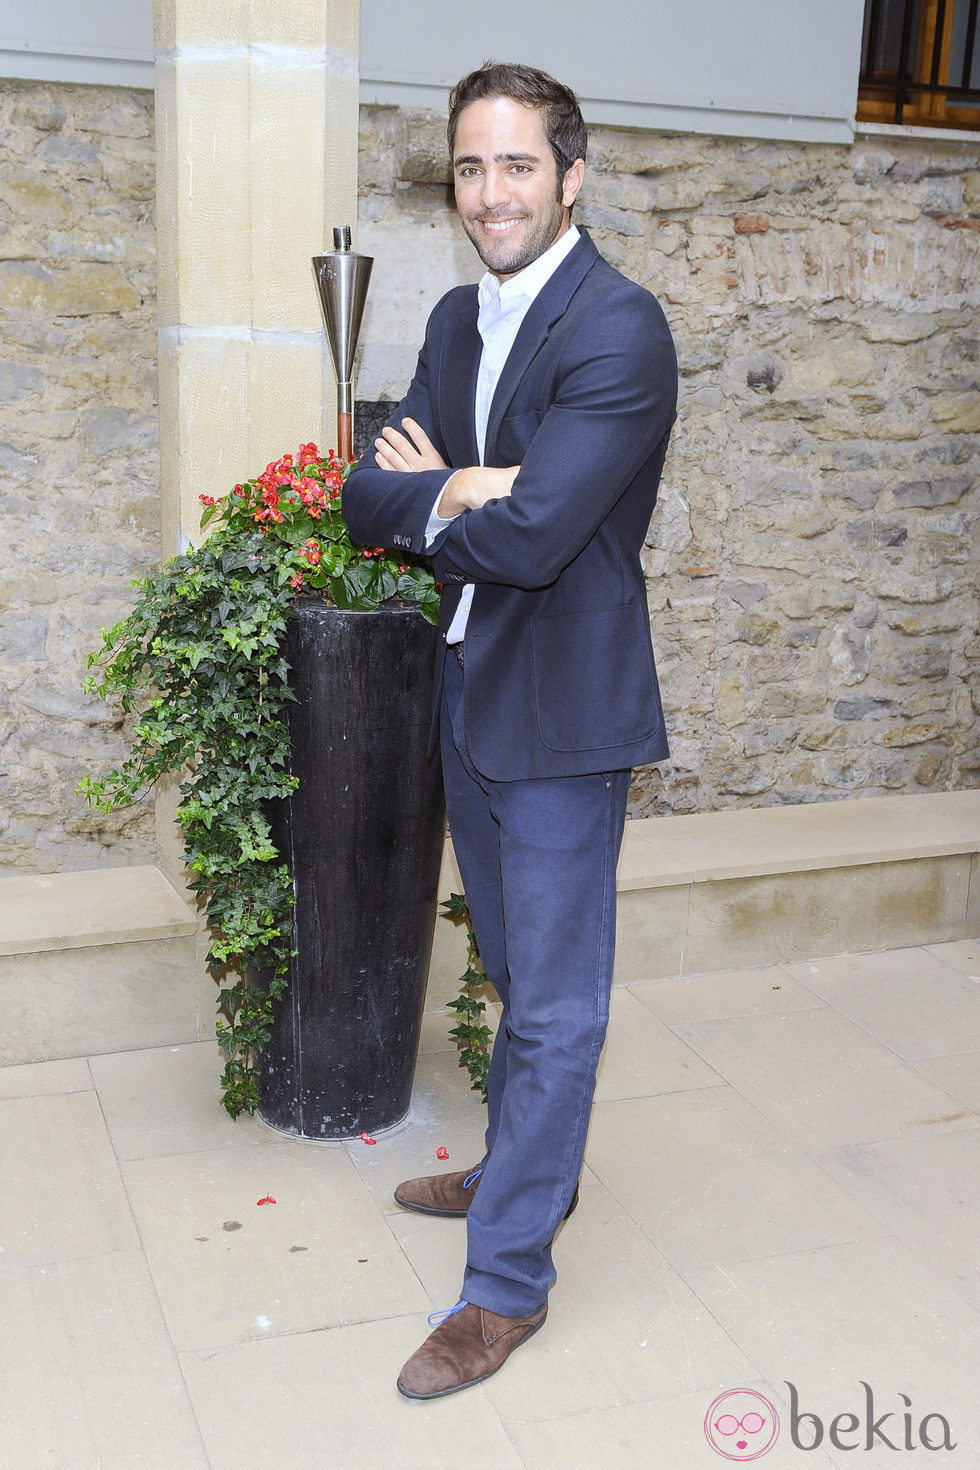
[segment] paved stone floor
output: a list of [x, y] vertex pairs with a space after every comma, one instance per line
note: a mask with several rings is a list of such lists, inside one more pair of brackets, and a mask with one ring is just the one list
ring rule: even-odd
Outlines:
[[[208, 1043], [0, 1069], [0, 1465], [11, 1470], [199, 1470], [495, 1466], [495, 1470], [692, 1470], [760, 1458], [767, 1467], [948, 1464], [963, 1470], [980, 1468], [980, 1270], [980, 940], [618, 987], [594, 1113], [580, 1205], [555, 1246], [559, 1274], [547, 1326], [487, 1384], [443, 1401], [412, 1405], [394, 1390], [396, 1371], [425, 1335], [427, 1313], [455, 1302], [465, 1246], [461, 1222], [418, 1218], [395, 1207], [390, 1190], [404, 1176], [467, 1165], [479, 1155], [483, 1113], [447, 1042], [445, 1012], [428, 1012], [411, 1117], [375, 1144], [316, 1145], [280, 1137], [253, 1119], [231, 1124], [217, 1103], [217, 1049]], [[772, 1403], [781, 1420], [778, 1440], [761, 1457], [769, 1411], [755, 1393]]]

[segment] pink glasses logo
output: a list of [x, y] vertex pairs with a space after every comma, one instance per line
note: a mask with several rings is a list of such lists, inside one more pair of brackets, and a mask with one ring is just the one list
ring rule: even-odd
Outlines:
[[704, 1420], [704, 1431], [710, 1445], [724, 1458], [739, 1463], [747, 1463], [765, 1456], [775, 1443], [779, 1433], [779, 1417], [774, 1407], [762, 1394], [750, 1389], [733, 1389], [720, 1394], [709, 1407]]

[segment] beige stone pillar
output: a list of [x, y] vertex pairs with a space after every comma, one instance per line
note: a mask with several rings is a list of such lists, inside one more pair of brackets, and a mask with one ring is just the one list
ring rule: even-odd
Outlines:
[[[336, 422], [333, 379], [309, 259], [332, 245], [331, 226], [356, 223], [358, 0], [155, 0], [161, 502], [165, 557], [198, 536], [201, 493], [219, 494], [262, 469], [269, 460], [309, 439], [334, 448]], [[180, 876], [179, 841], [166, 798], [158, 803], [159, 864], [172, 879]]]

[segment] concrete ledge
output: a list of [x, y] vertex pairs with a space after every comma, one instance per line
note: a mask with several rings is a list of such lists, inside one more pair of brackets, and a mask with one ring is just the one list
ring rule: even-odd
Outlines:
[[980, 789], [938, 794], [861, 799], [638, 820], [628, 823], [617, 877], [620, 891], [801, 871], [817, 870], [980, 852]]
[[0, 1066], [181, 1044], [213, 1037], [217, 988], [201, 973], [196, 933], [177, 937], [0, 956], [0, 1008], [5, 1020], [0, 1032]]
[[215, 985], [205, 973], [199, 918], [156, 867], [138, 866], [0, 879], [0, 1010], [6, 1021], [0, 1032], [0, 1066], [194, 1041], [213, 1033]]
[[[960, 939], [980, 934], [980, 791], [896, 797], [636, 821], [628, 824], [619, 872], [617, 983]], [[8, 1019], [0, 1037], [0, 1065], [184, 1042], [212, 1033], [216, 992], [203, 963], [206, 940], [198, 918], [156, 867], [133, 867], [0, 880], [0, 1013]], [[454, 992], [466, 958], [463, 928], [438, 920], [429, 979], [429, 1005], [441, 1007]], [[448, 843], [439, 896], [462, 889]]]
[[872, 799], [637, 821], [628, 825], [620, 867], [616, 982], [623, 982], [957, 940], [980, 934], [980, 791]]
[[0, 955], [17, 955], [174, 938], [196, 933], [199, 919], [155, 866], [137, 866], [0, 879]]

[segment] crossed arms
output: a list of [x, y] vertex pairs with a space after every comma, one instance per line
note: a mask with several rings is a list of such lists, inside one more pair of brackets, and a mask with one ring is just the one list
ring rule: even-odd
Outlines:
[[[455, 472], [446, 483], [436, 509], [437, 516], [448, 521], [465, 510], [479, 508], [489, 500], [508, 497], [521, 466], [505, 467], [477, 466], [465, 467]], [[419, 423], [410, 417], [402, 420], [403, 433], [389, 426], [384, 428], [381, 436], [375, 442], [375, 461], [382, 470], [405, 472], [419, 472], [431, 469], [448, 468]]]
[[528, 590], [549, 586], [581, 552], [627, 490], [635, 485], [635, 505], [649, 517], [675, 404], [676, 366], [670, 335], [658, 305], [648, 293], [623, 282], [577, 313], [573, 329], [555, 330], [547, 351], [539, 352], [494, 434], [520, 466], [466, 465], [455, 469], [446, 448], [447, 427], [439, 419], [458, 396], [429, 382], [429, 361], [452, 361], [445, 347], [445, 335], [457, 328], [452, 294], [434, 312], [398, 428], [389, 425], [376, 442], [376, 454], [352, 472], [344, 490], [344, 514], [353, 537], [360, 542], [427, 550], [424, 531], [433, 506], [444, 523], [429, 550], [438, 581], [503, 584]]

